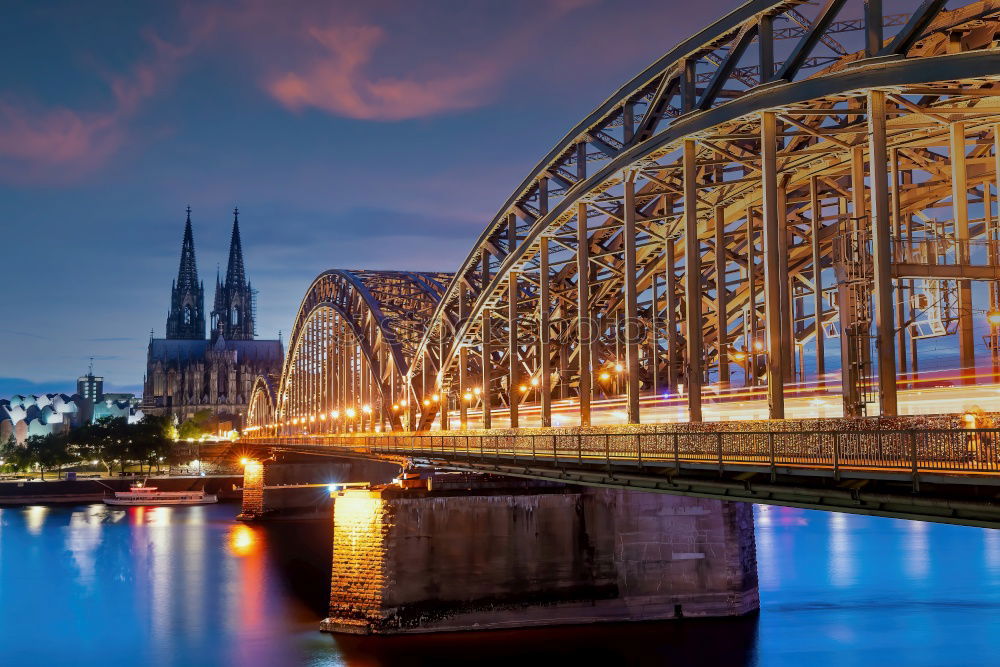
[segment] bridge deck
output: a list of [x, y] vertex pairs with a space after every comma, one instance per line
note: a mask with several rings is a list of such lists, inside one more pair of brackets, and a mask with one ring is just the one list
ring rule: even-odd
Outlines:
[[826, 430], [760, 431], [723, 430], [727, 424], [702, 424], [677, 427], [601, 427], [524, 432], [444, 432], [409, 434], [371, 434], [248, 438], [244, 442], [249, 445], [335, 456], [404, 459], [414, 464], [601, 485], [648, 489], [654, 491], [978, 525], [1000, 526], [1000, 430], [931, 428], [847, 430], [828, 423]]

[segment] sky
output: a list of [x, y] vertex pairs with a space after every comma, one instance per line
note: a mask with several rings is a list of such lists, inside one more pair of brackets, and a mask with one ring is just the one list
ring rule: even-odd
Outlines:
[[140, 392], [150, 331], [162, 337], [180, 250], [185, 207], [191, 205], [198, 265], [211, 305], [217, 265], [225, 267], [233, 208], [238, 204], [247, 271], [259, 293], [257, 329], [264, 339], [287, 334], [299, 302], [314, 275], [331, 268], [455, 271], [486, 224], [529, 170], [572, 126], [646, 65], [733, 6], [731, 1], [599, 0], [374, 0], [279, 3], [268, 0], [173, 2], [7, 0], [0, 31], [0, 175], [3, 281], [0, 321], [0, 394], [71, 390], [91, 359], [109, 387]]

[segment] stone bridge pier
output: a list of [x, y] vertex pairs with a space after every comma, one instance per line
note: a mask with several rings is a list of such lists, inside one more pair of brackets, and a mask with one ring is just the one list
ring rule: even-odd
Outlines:
[[330, 615], [321, 625], [325, 631], [364, 634], [389, 634], [488, 629], [563, 624], [743, 615], [759, 609], [753, 519], [750, 505], [637, 491], [579, 487], [494, 477], [438, 474], [421, 488], [402, 488], [397, 485], [340, 491], [334, 499], [334, 536]]
[[269, 516], [314, 514], [328, 517], [332, 504], [329, 484], [364, 483], [374, 484], [390, 482], [400, 471], [400, 466], [390, 463], [352, 459], [301, 459], [285, 456], [278, 460], [248, 460], [244, 466], [243, 487], [241, 511], [237, 518], [250, 521], [263, 519]]

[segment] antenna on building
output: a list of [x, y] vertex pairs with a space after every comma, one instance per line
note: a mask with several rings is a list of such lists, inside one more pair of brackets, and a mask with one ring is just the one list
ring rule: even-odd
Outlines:
[[90, 356], [90, 361], [89, 365], [88, 374], [92, 376], [93, 374], [93, 364], [94, 358]]
[[283, 344], [282, 337], [282, 332], [280, 329], [278, 332], [278, 338], [279, 344]]

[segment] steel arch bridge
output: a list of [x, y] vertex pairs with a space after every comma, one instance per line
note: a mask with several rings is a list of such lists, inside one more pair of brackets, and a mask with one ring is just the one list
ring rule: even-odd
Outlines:
[[976, 381], [976, 355], [987, 351], [996, 373], [1000, 303], [1000, 225], [997, 198], [1000, 163], [1000, 1], [982, 0], [945, 10], [945, 0], [911, 1], [907, 15], [884, 14], [881, 0], [782, 1], [750, 0], [678, 45], [607, 98], [549, 151], [501, 206], [454, 275], [330, 270], [312, 283], [299, 309], [273, 411], [251, 410], [250, 429], [281, 435], [351, 431], [447, 429], [460, 426], [551, 426], [565, 416], [585, 427], [609, 401], [620, 404], [621, 422], [661, 421], [664, 405], [695, 423], [728, 398], [767, 397], [767, 417], [781, 419], [804, 390], [838, 394], [844, 417], [898, 414], [900, 392], [917, 388], [921, 342], [936, 338], [955, 347], [954, 364], [966, 381]]

